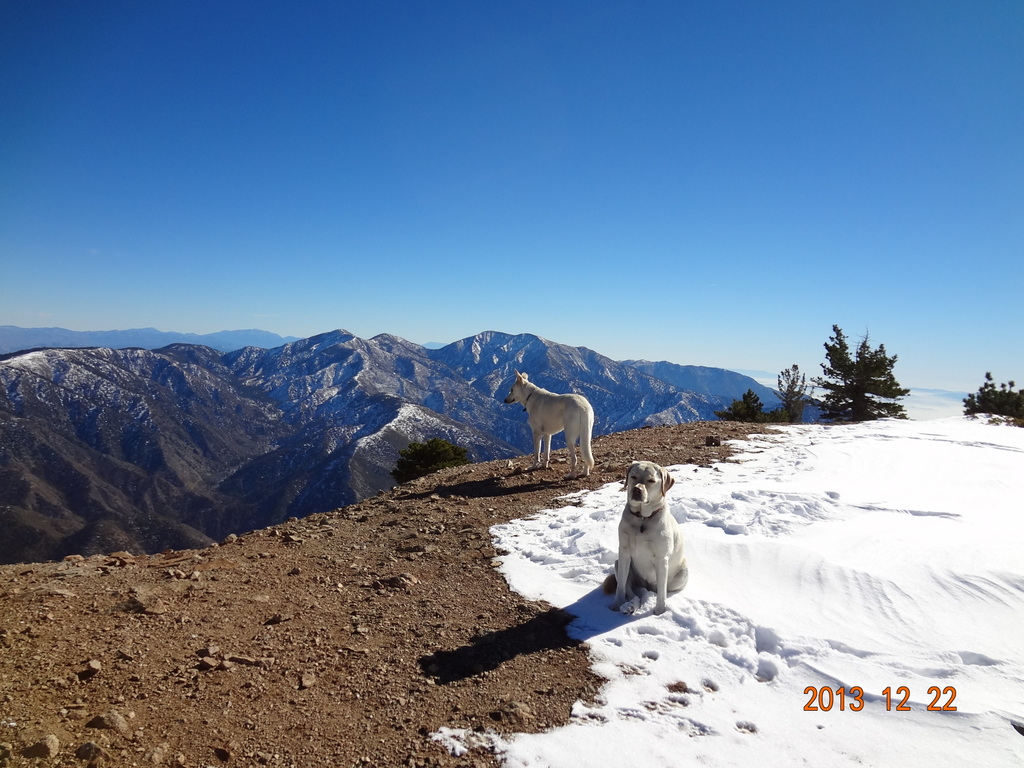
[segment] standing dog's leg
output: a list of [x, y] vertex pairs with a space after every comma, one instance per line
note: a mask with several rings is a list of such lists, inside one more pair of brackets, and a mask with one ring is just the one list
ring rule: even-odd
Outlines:
[[534, 451], [534, 462], [530, 469], [537, 469], [541, 467], [541, 459], [542, 443], [544, 436], [540, 431], [533, 431]]
[[569, 457], [569, 471], [565, 478], [566, 479], [574, 479], [577, 475], [576, 466], [577, 468], [577, 458], [575, 440], [567, 430], [566, 433], [566, 438]]

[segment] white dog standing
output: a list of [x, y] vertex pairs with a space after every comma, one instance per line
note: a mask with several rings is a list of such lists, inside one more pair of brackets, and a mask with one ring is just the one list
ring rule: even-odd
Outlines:
[[674, 483], [672, 476], [664, 468], [652, 462], [634, 462], [627, 473], [626, 482], [627, 502], [618, 527], [619, 550], [614, 574], [610, 574], [603, 585], [606, 593], [616, 592], [612, 610], [619, 610], [624, 603], [634, 597], [634, 588], [639, 587], [656, 591], [657, 599], [654, 614], [665, 612], [667, 594], [684, 588], [688, 580], [688, 567], [684, 554], [683, 534], [669, 509], [665, 494]]
[[[529, 382], [527, 375], [516, 371], [516, 378], [504, 403], [521, 403], [528, 414], [528, 422], [533, 434], [535, 464], [530, 469], [549, 468], [552, 436], [564, 430], [570, 458], [568, 480], [577, 477], [577, 460], [575, 444], [579, 441], [583, 467], [580, 474], [586, 478], [595, 465], [590, 446], [594, 421], [594, 411], [587, 399], [577, 394], [556, 394]], [[542, 440], [547, 442], [545, 460], [541, 463], [541, 450]]]

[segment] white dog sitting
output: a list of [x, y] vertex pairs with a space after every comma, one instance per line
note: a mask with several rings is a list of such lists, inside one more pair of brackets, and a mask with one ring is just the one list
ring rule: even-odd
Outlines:
[[659, 615], [665, 611], [667, 594], [684, 588], [688, 580], [688, 568], [684, 553], [683, 534], [669, 509], [665, 494], [674, 483], [672, 476], [662, 467], [652, 462], [634, 462], [627, 473], [626, 484], [627, 502], [618, 527], [619, 549], [614, 573], [609, 575], [604, 584], [604, 592], [616, 592], [612, 610], [619, 610], [624, 603], [634, 597], [634, 588], [639, 587], [656, 591], [657, 599], [654, 612]]

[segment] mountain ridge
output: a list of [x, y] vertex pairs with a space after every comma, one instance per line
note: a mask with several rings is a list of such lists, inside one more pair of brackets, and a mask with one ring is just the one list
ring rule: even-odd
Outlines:
[[90, 347], [123, 348], [138, 347], [146, 349], [156, 349], [175, 343], [186, 343], [207, 346], [225, 353], [248, 346], [268, 348], [300, 340], [296, 337], [287, 337], [259, 329], [227, 330], [206, 334], [202, 334], [161, 331], [151, 327], [121, 330], [93, 331], [75, 331], [57, 327], [45, 327], [27, 328], [5, 325], [0, 327], [0, 355], [40, 348], [86, 348]]
[[366, 340], [340, 329], [268, 349], [250, 346], [224, 353], [206, 346], [177, 343], [156, 350], [95, 348], [38, 350], [5, 355], [0, 361], [0, 517], [11, 543], [0, 554], [0, 562], [41, 559], [121, 549], [157, 551], [167, 546], [192, 545], [350, 504], [393, 486], [389, 472], [408, 443], [438, 437], [466, 447], [473, 462], [520, 456], [532, 451], [530, 432], [522, 411], [502, 403], [514, 369], [526, 370], [536, 382], [557, 392], [575, 391], [589, 397], [596, 411], [595, 435], [657, 425], [709, 420], [733, 398], [687, 391], [586, 348], [569, 347], [531, 335], [487, 331], [433, 350], [386, 333]]

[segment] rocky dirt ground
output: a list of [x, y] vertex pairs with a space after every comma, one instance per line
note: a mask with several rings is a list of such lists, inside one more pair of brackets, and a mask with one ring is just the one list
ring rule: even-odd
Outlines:
[[[593, 699], [603, 682], [591, 673], [586, 647], [565, 636], [566, 613], [512, 594], [496, 567], [488, 527], [551, 507], [559, 496], [620, 480], [632, 459], [708, 466], [731, 456], [730, 441], [764, 429], [751, 425], [718, 422], [676, 425], [601, 436], [593, 444], [598, 467], [588, 479], [564, 482], [565, 452], [549, 470], [524, 472], [528, 458], [447, 469], [346, 508], [238, 536], [207, 549], [144, 555], [121, 552], [59, 562], [0, 566], [0, 766], [295, 766], [299, 768], [364, 766], [494, 766], [498, 758], [479, 749], [455, 758], [430, 738], [442, 726], [513, 733], [545, 730], [567, 722], [574, 701]], [[722, 447], [705, 445], [712, 434], [722, 436]]]

